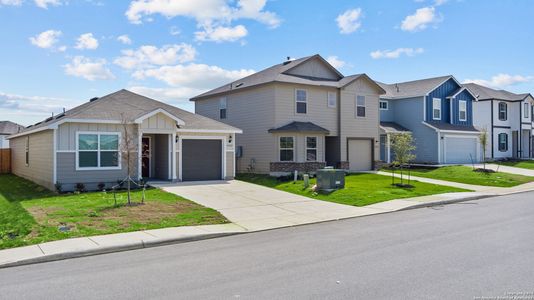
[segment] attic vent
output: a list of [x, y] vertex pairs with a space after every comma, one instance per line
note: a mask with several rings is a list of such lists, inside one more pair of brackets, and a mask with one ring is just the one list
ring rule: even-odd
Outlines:
[[90, 99], [89, 102], [92, 102], [99, 99], [99, 97], [94, 97]]
[[286, 61], [283, 62], [283, 65], [286, 65], [290, 63], [295, 60], [296, 59], [294, 59], [289, 56], [285, 57], [287, 58]]
[[62, 113], [58, 115], [57, 114], [56, 119], [58, 119], [65, 116], [65, 113]]
[[237, 88], [242, 86], [244, 84], [242, 83], [238, 83], [235, 87]]
[[395, 85], [396, 91], [398, 94], [399, 90], [399, 87], [397, 83]]
[[43, 122], [47, 122], [53, 119], [53, 117], [50, 117], [48, 118]]

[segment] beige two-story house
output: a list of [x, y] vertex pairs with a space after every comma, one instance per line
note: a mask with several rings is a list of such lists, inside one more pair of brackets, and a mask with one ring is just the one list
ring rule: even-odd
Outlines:
[[311, 172], [328, 165], [353, 171], [372, 170], [379, 157], [379, 96], [386, 92], [365, 74], [347, 76], [343, 75], [319, 55], [315, 55], [294, 60], [288, 60], [190, 99], [195, 102], [196, 113], [242, 129], [244, 133], [236, 137], [237, 172], [269, 173], [273, 175], [283, 175], [294, 171]]

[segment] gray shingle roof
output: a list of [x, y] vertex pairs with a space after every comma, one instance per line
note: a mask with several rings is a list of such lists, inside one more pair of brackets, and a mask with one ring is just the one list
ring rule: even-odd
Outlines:
[[476, 132], [480, 132], [475, 127], [471, 125], [467, 126], [463, 125], [456, 125], [448, 123], [434, 122], [426, 122], [430, 125], [440, 130], [452, 130], [457, 131]]
[[502, 90], [497, 90], [477, 84], [473, 83], [467, 83], [462, 85], [467, 88], [476, 96], [478, 96], [478, 100], [496, 99], [500, 100], [509, 101], [522, 101], [531, 94], [527, 94], [529, 93], [521, 94], [516, 94], [508, 91]]
[[424, 96], [444, 82], [453, 77], [452, 75], [446, 75], [448, 76], [443, 76], [419, 80], [389, 84], [377, 82], [386, 92], [386, 94], [380, 97], [389, 99], [406, 98]]
[[277, 128], [271, 129], [268, 130], [269, 133], [284, 132], [304, 132], [329, 134], [329, 130], [326, 129], [311, 122], [301, 122], [295, 121], [285, 125]]
[[394, 122], [380, 122], [380, 126], [385, 132], [390, 133], [391, 133], [410, 132], [411, 131], [398, 124]]
[[332, 67], [332, 69], [340, 75], [340, 79], [336, 80], [320, 78], [316, 78], [287, 74], [285, 72], [309, 60], [317, 58], [324, 60], [320, 55], [316, 54], [316, 55], [306, 57], [283, 63], [275, 65], [253, 74], [209, 91], [194, 97], [189, 100], [194, 101], [204, 98], [251, 87], [273, 82], [280, 82], [302, 84], [308, 85], [323, 86], [340, 88], [357, 79], [360, 77], [364, 76], [374, 83], [376, 83], [365, 74], [357, 74], [349, 76], [344, 76]]
[[0, 134], [4, 135], [8, 135], [20, 132], [20, 131], [24, 130], [25, 127], [23, 126], [10, 121], [0, 121]]
[[64, 113], [31, 126], [27, 127], [25, 131], [28, 131], [54, 124], [65, 119], [80, 119], [91, 120], [89, 119], [116, 121], [122, 121], [123, 116], [128, 122], [132, 122], [136, 119], [157, 109], [162, 109], [174, 116], [184, 121], [185, 125], [180, 126], [180, 129], [201, 130], [240, 130], [229, 125], [186, 111], [165, 103], [123, 89], [73, 108]]

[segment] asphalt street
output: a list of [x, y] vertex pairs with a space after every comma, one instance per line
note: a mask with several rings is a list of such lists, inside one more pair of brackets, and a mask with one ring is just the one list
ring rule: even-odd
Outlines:
[[534, 192], [440, 206], [234, 236], [181, 244], [4, 269], [0, 269], [0, 299], [345, 299], [475, 299], [479, 297], [498, 297], [530, 294], [534, 300]]

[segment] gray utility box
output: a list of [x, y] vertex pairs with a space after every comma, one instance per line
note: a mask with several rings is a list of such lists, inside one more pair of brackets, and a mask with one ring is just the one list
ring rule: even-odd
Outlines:
[[331, 191], [344, 188], [345, 184], [345, 171], [338, 169], [320, 169], [316, 171], [317, 183], [317, 190], [324, 191]]

